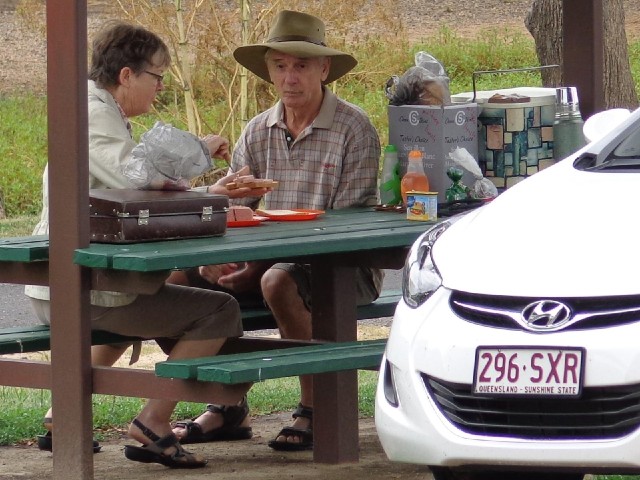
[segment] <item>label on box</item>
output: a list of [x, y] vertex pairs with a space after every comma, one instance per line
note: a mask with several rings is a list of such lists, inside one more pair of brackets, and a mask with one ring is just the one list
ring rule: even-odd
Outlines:
[[[389, 134], [389, 143], [397, 146], [400, 165], [401, 177], [406, 171], [409, 151], [417, 149], [423, 152], [423, 165], [432, 191], [438, 191], [438, 202], [445, 202], [445, 190], [452, 184], [446, 173], [448, 168], [456, 165], [449, 159], [449, 153], [457, 147], [466, 149], [474, 159], [478, 159], [478, 147], [477, 104], [469, 103], [446, 106], [420, 106], [416, 105], [388, 106]], [[470, 187], [475, 179], [466, 170], [461, 182]]]

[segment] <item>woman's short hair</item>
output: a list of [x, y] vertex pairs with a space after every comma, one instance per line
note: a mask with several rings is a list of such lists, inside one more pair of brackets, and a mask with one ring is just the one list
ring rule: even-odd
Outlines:
[[170, 53], [166, 44], [155, 34], [141, 27], [121, 22], [117, 22], [108, 26], [96, 35], [92, 43], [91, 63], [89, 78], [97, 83], [101, 87], [108, 87], [117, 85], [120, 72], [122, 68], [129, 67], [137, 74], [145, 70], [149, 65], [153, 65], [153, 57], [158, 54], [157, 60], [161, 61], [158, 67], [168, 67], [171, 62]]

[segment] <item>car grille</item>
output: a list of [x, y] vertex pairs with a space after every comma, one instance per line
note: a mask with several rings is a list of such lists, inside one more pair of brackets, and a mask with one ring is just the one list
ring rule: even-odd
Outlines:
[[475, 294], [457, 291], [452, 291], [450, 298], [450, 307], [454, 313], [464, 320], [474, 323], [497, 328], [526, 330], [521, 319], [522, 312], [526, 306], [538, 300], [554, 300], [559, 301], [568, 306], [572, 312], [572, 317], [577, 319], [566, 326], [563, 330], [581, 330], [616, 326], [640, 321], [640, 296], [620, 296], [589, 298], [525, 297], [513, 297]]
[[473, 394], [471, 385], [453, 384], [432, 378], [422, 373], [423, 381], [430, 395], [446, 418], [460, 430], [477, 435], [506, 436], [524, 439], [545, 439], [549, 440], [578, 439], [608, 439], [619, 438], [636, 430], [640, 424], [640, 385], [622, 386], [599, 388], [584, 388], [581, 398], [486, 397]]

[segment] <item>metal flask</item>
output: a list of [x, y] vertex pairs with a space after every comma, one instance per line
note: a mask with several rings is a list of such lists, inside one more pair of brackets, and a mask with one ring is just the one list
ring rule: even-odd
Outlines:
[[554, 144], [553, 148], [554, 156], [554, 160], [559, 161], [569, 156], [584, 146], [586, 142], [583, 132], [583, 127], [584, 123], [579, 108], [579, 101], [576, 87], [558, 87], [556, 90], [556, 110], [553, 131]]

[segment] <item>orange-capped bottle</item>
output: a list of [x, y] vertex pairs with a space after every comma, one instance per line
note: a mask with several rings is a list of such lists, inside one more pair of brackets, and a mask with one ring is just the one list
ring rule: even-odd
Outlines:
[[401, 193], [404, 205], [407, 206], [407, 192], [411, 191], [428, 192], [430, 188], [428, 178], [424, 170], [422, 159], [422, 152], [418, 150], [411, 150], [408, 155], [408, 160], [407, 171], [401, 181]]

